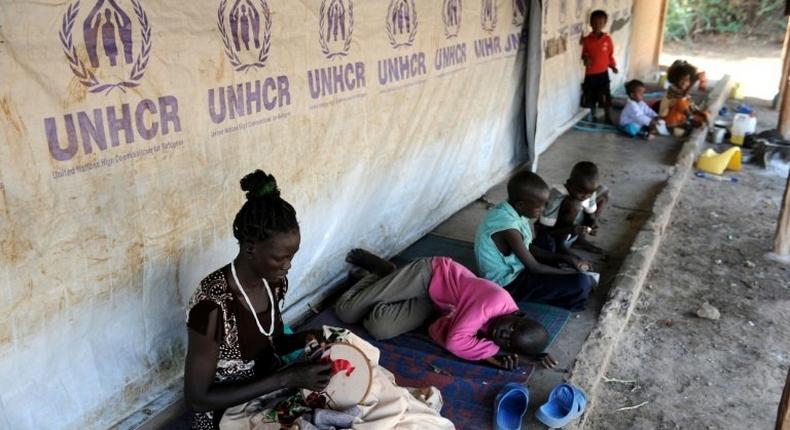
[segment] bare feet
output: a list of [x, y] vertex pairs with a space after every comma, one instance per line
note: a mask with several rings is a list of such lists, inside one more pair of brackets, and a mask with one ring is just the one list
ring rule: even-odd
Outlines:
[[355, 265], [375, 274], [382, 277], [386, 276], [393, 272], [396, 268], [396, 265], [375, 255], [364, 249], [356, 248], [358, 249], [353, 249], [347, 254], [346, 261], [351, 264]]
[[348, 279], [352, 284], [358, 282], [368, 274], [371, 273], [366, 270], [361, 268], [355, 267], [350, 270], [348, 275]]
[[579, 237], [573, 244], [572, 246], [595, 254], [605, 255], [604, 250], [596, 246], [582, 237]]

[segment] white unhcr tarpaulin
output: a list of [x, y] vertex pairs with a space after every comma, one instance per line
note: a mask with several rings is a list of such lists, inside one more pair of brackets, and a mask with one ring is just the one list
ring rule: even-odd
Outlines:
[[138, 407], [181, 373], [185, 339], [184, 304], [201, 278], [236, 255], [230, 225], [243, 200], [237, 181], [258, 167], [276, 175], [284, 195], [297, 208], [302, 228], [302, 247], [294, 263], [286, 306], [291, 317], [322, 297], [322, 287], [345, 271], [343, 254], [354, 245], [388, 253], [400, 249], [483, 192], [524, 159], [522, 102], [524, 58], [521, 32], [525, 8], [521, 0], [198, 0], [186, 2], [143, 0], [0, 1], [0, 131], [0, 243], [0, 424], [14, 429], [103, 428]]
[[536, 133], [536, 153], [541, 153], [557, 138], [567, 124], [580, 111], [581, 87], [584, 76], [584, 68], [581, 58], [580, 38], [590, 32], [589, 17], [592, 11], [598, 9], [606, 11], [608, 15], [608, 22], [605, 31], [609, 32], [615, 46], [615, 57], [619, 70], [618, 74], [610, 73], [612, 92], [623, 85], [628, 67], [628, 53], [630, 46], [632, 0], [558, 0], [544, 2], [542, 28], [543, 49], [542, 66], [538, 99], [538, 111]]

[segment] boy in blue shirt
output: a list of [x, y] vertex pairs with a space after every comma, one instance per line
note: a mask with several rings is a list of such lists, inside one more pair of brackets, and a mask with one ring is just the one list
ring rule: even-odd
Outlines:
[[[593, 278], [583, 272], [589, 268], [589, 263], [571, 254], [559, 254], [544, 250], [531, 245], [533, 234], [528, 218], [536, 219], [540, 216], [549, 197], [549, 186], [533, 172], [523, 171], [515, 174], [508, 182], [508, 200], [491, 208], [483, 219], [475, 237], [475, 251], [477, 263], [482, 276], [504, 287], [516, 298], [553, 305], [575, 311], [582, 309], [593, 285]], [[567, 263], [574, 268], [559, 268], [548, 264]]]

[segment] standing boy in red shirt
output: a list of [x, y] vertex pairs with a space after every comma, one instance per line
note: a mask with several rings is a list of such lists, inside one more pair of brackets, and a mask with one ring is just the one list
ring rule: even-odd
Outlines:
[[611, 37], [603, 31], [608, 19], [606, 12], [602, 10], [596, 10], [591, 13], [590, 20], [592, 32], [581, 39], [582, 49], [582, 59], [586, 68], [583, 88], [582, 106], [591, 108], [591, 115], [594, 122], [596, 115], [596, 104], [604, 109], [606, 121], [612, 123], [610, 112], [611, 101], [610, 84], [608, 69], [612, 69], [613, 73], [618, 73], [614, 56], [614, 47]]

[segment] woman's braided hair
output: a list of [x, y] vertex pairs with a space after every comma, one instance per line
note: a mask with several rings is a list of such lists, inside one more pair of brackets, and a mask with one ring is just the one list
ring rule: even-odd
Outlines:
[[[274, 175], [268, 174], [261, 170], [256, 170], [240, 180], [241, 189], [246, 192], [247, 200], [237, 214], [233, 223], [233, 234], [240, 244], [244, 242], [258, 242], [268, 239], [275, 233], [284, 233], [291, 232], [299, 228], [295, 210], [291, 204], [281, 198], [279, 189]], [[281, 300], [287, 290], [287, 281], [284, 280], [282, 288], [277, 294]]]

